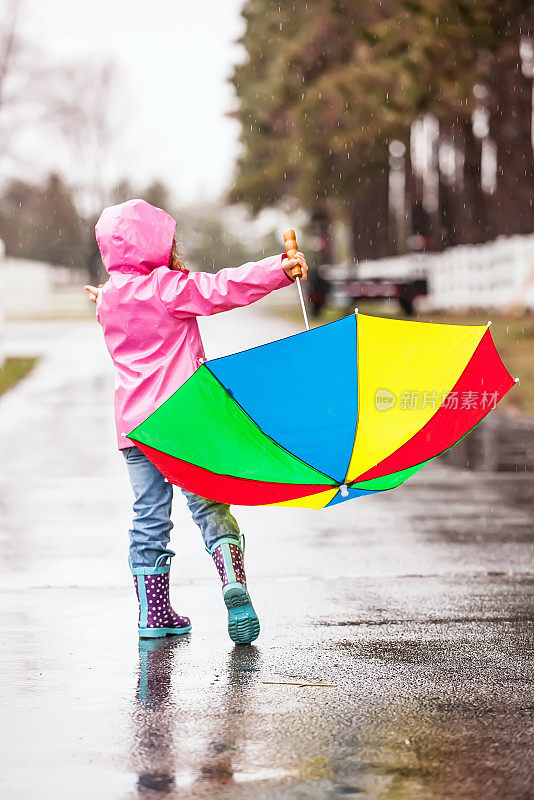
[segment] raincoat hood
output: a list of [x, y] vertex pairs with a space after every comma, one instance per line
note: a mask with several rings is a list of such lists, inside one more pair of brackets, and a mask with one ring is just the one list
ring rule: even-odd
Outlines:
[[108, 273], [117, 272], [139, 274], [147, 274], [157, 267], [168, 265], [177, 222], [171, 216], [161, 209], [153, 206], [141, 199], [134, 199], [104, 209], [95, 227], [95, 232], [103, 263]]

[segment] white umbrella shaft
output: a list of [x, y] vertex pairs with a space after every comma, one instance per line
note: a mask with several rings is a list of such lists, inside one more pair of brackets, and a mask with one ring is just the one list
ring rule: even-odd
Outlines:
[[310, 329], [306, 309], [302, 289], [300, 278], [297, 275], [296, 282], [298, 290], [300, 301], [305, 322], [306, 328], [309, 332]]

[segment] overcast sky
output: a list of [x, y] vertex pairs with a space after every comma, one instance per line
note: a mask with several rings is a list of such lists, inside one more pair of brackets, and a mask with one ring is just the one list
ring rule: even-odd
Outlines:
[[[238, 147], [238, 124], [224, 116], [234, 105], [232, 87], [226, 83], [234, 63], [242, 58], [242, 49], [234, 43], [244, 29], [239, 14], [243, 0], [82, 0], [25, 0], [22, 13], [24, 34], [31, 40], [38, 41], [52, 60], [113, 57], [120, 69], [126, 104], [123, 140], [114, 162], [117, 175], [127, 174], [140, 183], [159, 176], [173, 188], [177, 198], [186, 201], [219, 195], [229, 183]], [[41, 164], [46, 168], [46, 153]]]

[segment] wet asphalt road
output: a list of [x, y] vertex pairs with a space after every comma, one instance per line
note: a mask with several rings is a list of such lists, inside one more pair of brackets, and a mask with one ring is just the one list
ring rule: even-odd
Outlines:
[[[45, 354], [34, 374], [0, 401], [0, 542], [2, 557], [0, 610], [4, 633], [0, 661], [3, 700], [0, 789], [6, 798], [103, 798], [328, 798], [525, 800], [533, 797], [532, 562], [534, 515], [532, 476], [473, 474], [435, 464], [395, 491], [317, 512], [294, 509], [236, 509], [247, 540], [248, 577], [263, 629], [255, 646], [235, 648], [227, 637], [217, 575], [179, 495], [175, 504], [173, 594], [175, 609], [192, 617], [193, 631], [188, 637], [137, 643], [135, 595], [126, 561], [131, 496], [122, 457], [114, 450], [110, 369], [97, 326], [83, 323], [13, 324], [7, 330], [10, 351]], [[205, 321], [209, 357], [290, 333], [289, 325], [252, 308]], [[333, 688], [265, 684], [269, 681], [329, 681]]]

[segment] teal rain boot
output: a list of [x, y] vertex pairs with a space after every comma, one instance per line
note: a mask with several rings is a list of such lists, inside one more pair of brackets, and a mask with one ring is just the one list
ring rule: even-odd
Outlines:
[[246, 585], [246, 578], [243, 558], [244, 548], [243, 539], [239, 542], [233, 537], [224, 537], [215, 542], [209, 551], [213, 558], [223, 584], [223, 598], [228, 611], [228, 632], [231, 639], [238, 644], [249, 644], [258, 637], [260, 630], [260, 624], [252, 604]]
[[[140, 638], [156, 638], [165, 636], [169, 634], [185, 634], [191, 630], [191, 624], [189, 618], [178, 615], [172, 608], [169, 597], [169, 587], [170, 555], [164, 553], [158, 558], [154, 567], [145, 567], [131, 568], [139, 604], [139, 614], [138, 629]], [[169, 559], [168, 563], [164, 562]]]

